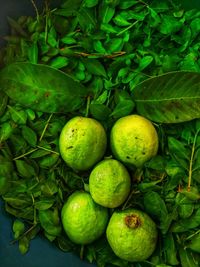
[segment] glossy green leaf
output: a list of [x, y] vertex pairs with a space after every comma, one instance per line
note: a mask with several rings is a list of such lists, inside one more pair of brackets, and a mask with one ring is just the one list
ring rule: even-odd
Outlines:
[[148, 118], [153, 121], [165, 123], [175, 123], [187, 121], [200, 117], [200, 92], [199, 88], [200, 80], [200, 74], [193, 72], [172, 72], [156, 77], [148, 79], [141, 83], [136, 86], [133, 92], [133, 98], [135, 102], [138, 113]]
[[84, 102], [84, 98], [87, 94], [87, 89], [83, 86], [74, 80], [69, 76], [48, 66], [42, 65], [36, 65], [28, 63], [14, 63], [4, 68], [0, 73], [0, 86], [6, 93], [10, 97], [17, 102], [24, 106], [29, 107], [36, 110], [53, 113], [54, 112], [62, 112], [64, 113], [78, 109]]

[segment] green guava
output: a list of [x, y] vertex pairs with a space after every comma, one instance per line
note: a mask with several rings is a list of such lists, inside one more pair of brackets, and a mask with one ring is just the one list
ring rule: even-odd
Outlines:
[[129, 174], [127, 170], [123, 164], [118, 161], [114, 159], [106, 159], [97, 164], [92, 171], [89, 177], [89, 187], [90, 193], [95, 202], [105, 207], [114, 208], [120, 206], [126, 199], [130, 191], [130, 187], [131, 183]]
[[105, 208], [95, 203], [92, 198], [90, 194], [86, 192], [76, 191], [68, 198], [62, 209], [61, 214], [62, 223], [65, 231], [67, 235], [74, 243], [79, 244], [87, 244], [91, 243], [100, 237], [105, 231], [108, 221], [108, 210]]
[[111, 133], [110, 141], [111, 145], [111, 149], [115, 157], [121, 161], [128, 166], [142, 167], [144, 163], [150, 159], [157, 154], [158, 148], [158, 136], [155, 128], [151, 122], [145, 118], [141, 116], [137, 115], [130, 115], [121, 118], [116, 122], [112, 128]]
[[61, 132], [59, 140], [59, 146], [61, 155], [63, 159], [67, 164], [70, 167], [75, 170], [84, 171], [82, 170], [87, 170], [90, 168], [102, 158], [105, 152], [107, 143], [107, 138], [106, 133], [102, 125], [97, 121], [95, 119], [82, 117], [78, 116], [73, 118], [66, 123]]
[[110, 219], [108, 226], [106, 231], [107, 239], [112, 249], [117, 256], [122, 259], [132, 262], [136, 262], [143, 261], [150, 257], [155, 249], [157, 241], [157, 231], [156, 226], [152, 219], [145, 213], [141, 211], [134, 209], [126, 209], [128, 210], [114, 212]]

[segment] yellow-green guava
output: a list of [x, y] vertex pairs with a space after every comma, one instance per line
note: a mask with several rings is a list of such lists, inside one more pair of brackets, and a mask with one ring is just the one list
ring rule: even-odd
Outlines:
[[77, 244], [81, 244], [82, 245], [91, 243], [100, 237], [105, 231], [108, 221], [108, 210], [105, 208], [95, 203], [92, 198], [90, 194], [87, 192], [76, 191], [69, 197], [63, 207], [61, 212], [61, 216], [63, 227], [66, 233], [70, 240]]
[[90, 193], [95, 202], [105, 207], [114, 208], [120, 206], [126, 199], [130, 191], [131, 182], [129, 174], [127, 170], [124, 165], [120, 162], [114, 159], [107, 159], [98, 163], [91, 172], [89, 178], [89, 187]]
[[147, 119], [141, 116], [137, 115], [130, 115], [121, 118], [117, 120], [111, 130], [111, 134], [110, 139], [111, 149], [114, 155], [117, 159], [121, 161], [128, 166], [138, 167], [138, 168], [143, 166], [143, 164], [157, 154], [158, 148], [158, 137], [157, 132], [155, 128], [151, 122]]
[[156, 225], [150, 217], [145, 213], [136, 209], [128, 209], [123, 211], [115, 211], [111, 217], [106, 231], [107, 239], [112, 249], [117, 256], [122, 259], [132, 262], [136, 262], [143, 261], [150, 257], [155, 249], [157, 241], [157, 232]]
[[64, 127], [61, 132], [59, 140], [59, 145], [60, 153], [63, 159], [67, 164], [70, 167], [75, 170], [81, 171], [89, 169], [102, 158], [105, 152], [107, 144], [107, 138], [106, 133], [103, 127], [99, 122], [94, 119], [77, 116], [68, 121]]

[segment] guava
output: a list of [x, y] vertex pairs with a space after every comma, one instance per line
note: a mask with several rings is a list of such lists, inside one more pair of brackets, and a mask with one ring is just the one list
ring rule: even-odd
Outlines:
[[90, 193], [95, 202], [105, 207], [114, 208], [120, 206], [126, 199], [130, 191], [130, 187], [131, 183], [129, 174], [127, 170], [124, 165], [120, 162], [114, 159], [107, 159], [98, 163], [91, 172], [89, 179], [89, 187]]
[[148, 215], [142, 211], [135, 209], [128, 209], [123, 211], [115, 211], [111, 217], [106, 231], [107, 239], [113, 251], [119, 258], [132, 262], [136, 262], [143, 261], [150, 257], [155, 249], [157, 241], [157, 232], [156, 225], [152, 219]]
[[121, 161], [128, 166], [132, 167], [136, 167], [138, 168], [143, 166], [145, 162], [149, 160], [157, 154], [158, 148], [158, 137], [157, 132], [151, 121], [141, 116], [137, 115], [130, 115], [121, 118], [116, 121], [111, 130], [111, 134], [110, 139], [111, 149], [114, 155], [117, 159]]
[[67, 164], [71, 168], [78, 171], [88, 170], [89, 169], [102, 158], [105, 152], [107, 144], [107, 138], [106, 133], [102, 125], [97, 121], [95, 119], [78, 116], [68, 121], [62, 130], [60, 135], [59, 142], [60, 153], [63, 159]]
[[82, 244], [82, 245], [91, 243], [100, 237], [105, 231], [108, 221], [108, 210], [105, 208], [95, 203], [92, 198], [90, 194], [87, 192], [76, 191], [69, 197], [63, 207], [61, 212], [61, 216], [63, 227], [66, 233], [70, 240], [77, 244]]

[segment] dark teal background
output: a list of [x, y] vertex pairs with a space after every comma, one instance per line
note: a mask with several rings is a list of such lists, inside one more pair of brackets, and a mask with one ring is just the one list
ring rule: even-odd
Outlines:
[[[26, 255], [22, 256], [19, 251], [17, 244], [13, 245], [10, 245], [10, 242], [13, 238], [11, 232], [11, 226], [12, 218], [5, 214], [2, 201], [0, 199], [0, 267], [91, 267], [95, 266], [86, 262], [82, 262], [78, 257], [74, 255], [69, 253], [65, 253], [54, 247], [51, 243], [44, 239], [38, 237], [31, 242], [31, 246], [29, 251]], [[30, 15], [34, 13], [30, 0], [0, 0], [0, 44], [3, 44], [2, 36], [9, 32], [9, 28], [5, 17], [9, 16], [15, 18], [21, 15]], [[195, 8], [200, 8], [200, 0], [175, 0], [182, 3], [184, 7], [188, 9]], [[42, 1], [36, 0], [37, 7], [42, 7]], [[58, 1], [54, 1], [54, 5], [59, 3], [61, 1], [57, 0]]]

